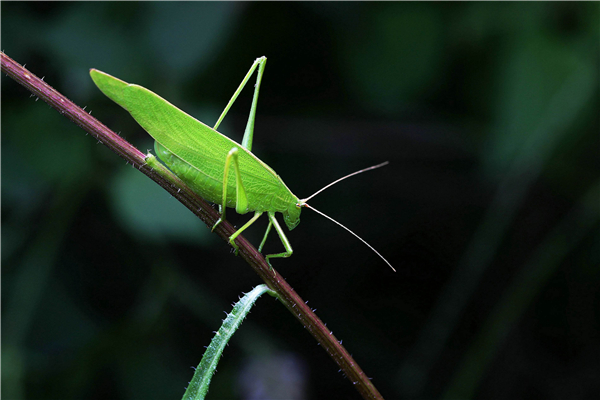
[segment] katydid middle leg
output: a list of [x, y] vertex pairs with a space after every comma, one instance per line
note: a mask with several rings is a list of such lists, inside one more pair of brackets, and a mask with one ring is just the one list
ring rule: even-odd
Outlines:
[[235, 240], [241, 233], [255, 222], [262, 214], [263, 213], [257, 211], [251, 219], [239, 229], [232, 235], [231, 236], [230, 235], [229, 242], [235, 250], [235, 254], [237, 255], [239, 250], [238, 246], [235, 244]]
[[236, 211], [241, 214], [247, 213], [248, 201], [242, 180], [238, 160], [238, 149], [235, 147], [229, 151], [225, 161], [223, 181], [222, 202], [220, 206], [221, 216], [212, 228], [213, 231], [221, 221], [225, 219], [227, 200], [229, 168], [233, 162], [236, 180]]

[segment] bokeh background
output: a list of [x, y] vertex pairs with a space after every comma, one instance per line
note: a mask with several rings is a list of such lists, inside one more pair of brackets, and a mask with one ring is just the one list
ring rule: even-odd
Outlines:
[[[274, 266], [330, 327], [387, 399], [485, 398], [490, 399], [591, 399], [600, 393], [600, 242], [599, 3], [355, 3], [1, 2], [1, 49], [144, 151], [153, 147], [149, 137], [126, 112], [103, 96], [89, 78], [88, 70], [94, 67], [154, 91], [208, 124], [213, 124], [256, 57], [268, 56], [258, 107], [253, 151], [278, 172], [294, 193], [303, 198], [346, 173], [387, 160], [390, 166], [349, 180], [315, 198], [311, 203], [357, 232], [397, 266], [397, 274], [346, 232], [306, 209], [299, 227], [287, 235], [296, 251], [290, 259], [274, 260]], [[6, 399], [179, 399], [213, 334], [237, 297], [261, 280], [191, 213], [142, 174], [3, 74], [2, 81], [2, 397]], [[263, 399], [360, 398], [353, 386], [293, 316], [272, 297], [261, 298], [224, 353], [208, 398]], [[240, 141], [253, 93], [246, 89], [219, 130]], [[258, 245], [267, 221], [263, 218], [245, 236]], [[280, 252], [279, 239], [272, 234], [266, 250]], [[239, 226], [249, 217], [230, 213], [228, 218]]]

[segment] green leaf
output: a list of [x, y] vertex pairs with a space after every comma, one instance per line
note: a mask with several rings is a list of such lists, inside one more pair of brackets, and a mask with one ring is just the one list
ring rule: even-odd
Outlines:
[[237, 330], [255, 302], [260, 296], [266, 292], [276, 297], [276, 293], [270, 290], [266, 285], [263, 284], [258, 286], [239, 300], [235, 305], [231, 313], [227, 315], [221, 327], [212, 340], [195, 372], [191, 382], [189, 384], [183, 397], [183, 400], [200, 400], [204, 399], [208, 391], [209, 385], [219, 360], [225, 347], [235, 331]]

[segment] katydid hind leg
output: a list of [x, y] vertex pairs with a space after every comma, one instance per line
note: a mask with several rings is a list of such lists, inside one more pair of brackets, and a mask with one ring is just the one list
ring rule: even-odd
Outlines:
[[256, 59], [253, 63], [248, 72], [228, 103], [214, 126], [213, 129], [217, 130], [220, 124], [235, 101], [254, 71], [257, 67], [259, 63], [260, 59]]
[[258, 70], [253, 99], [249, 116], [245, 130], [242, 145], [245, 148], [249, 151], [252, 151], [253, 135], [255, 118], [260, 87], [265, 66], [266, 66], [266, 59], [264, 56], [256, 60], [260, 62], [259, 63], [259, 70]]
[[266, 57], [263, 56], [255, 60], [253, 64], [236, 91], [235, 92], [216, 123], [213, 129], [217, 130], [220, 124], [246, 84], [252, 75], [256, 68], [260, 65], [256, 83], [254, 96], [250, 115], [244, 135], [242, 146], [251, 152], [254, 121], [256, 111], [256, 107], [260, 84], [266, 61]]

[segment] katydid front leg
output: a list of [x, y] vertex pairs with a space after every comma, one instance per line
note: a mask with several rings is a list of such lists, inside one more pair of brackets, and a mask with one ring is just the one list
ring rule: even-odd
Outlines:
[[274, 212], [268, 212], [269, 221], [269, 225], [259, 248], [259, 252], [262, 252], [262, 248], [265, 242], [271, 226], [275, 226], [275, 228], [286, 251], [281, 253], [266, 255], [266, 260], [268, 264], [272, 267], [269, 260], [271, 258], [286, 258], [291, 256], [293, 252], [291, 245], [277, 221]]

